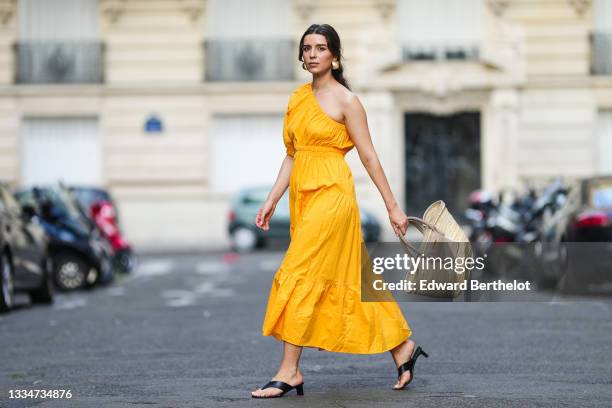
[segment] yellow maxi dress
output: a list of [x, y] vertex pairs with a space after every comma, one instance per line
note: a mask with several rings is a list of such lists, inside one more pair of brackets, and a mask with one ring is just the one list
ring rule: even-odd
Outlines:
[[300, 86], [291, 94], [284, 120], [283, 139], [287, 154], [294, 158], [289, 187], [291, 241], [283, 260], [273, 279], [262, 329], [263, 335], [294, 344], [328, 351], [363, 354], [379, 353], [390, 350], [408, 338], [412, 333], [396, 302], [361, 302], [361, 265], [364, 248], [359, 212], [352, 173], [344, 157], [354, 146], [345, 125], [329, 117], [318, 103], [310, 82]]

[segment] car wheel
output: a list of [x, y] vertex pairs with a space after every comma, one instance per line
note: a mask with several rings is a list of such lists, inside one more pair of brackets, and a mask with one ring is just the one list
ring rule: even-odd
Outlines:
[[114, 255], [106, 255], [100, 258], [100, 267], [95, 269], [94, 271], [89, 270], [95, 274], [92, 276], [88, 276], [87, 284], [93, 286], [97, 283], [103, 285], [107, 285], [113, 282], [115, 277], [114, 274], [115, 270]]
[[14, 294], [13, 277], [12, 265], [10, 261], [6, 255], [2, 254], [0, 257], [0, 283], [1, 287], [0, 294], [0, 312], [9, 312], [13, 305]]
[[134, 270], [137, 263], [137, 258], [135, 254], [132, 250], [128, 249], [118, 251], [115, 255], [114, 260], [116, 268], [120, 271], [124, 273], [128, 273]]
[[[94, 288], [96, 283], [100, 278], [100, 273], [98, 269], [92, 266], [90, 266], [90, 267], [87, 274], [84, 285], [84, 288], [90, 290]], [[110, 277], [106, 277], [107, 280]]]
[[36, 290], [29, 292], [31, 301], [32, 303], [36, 303], [49, 304], [53, 303], [53, 291], [54, 293], [52, 274], [52, 269], [49, 261], [49, 257], [45, 256], [43, 263], [41, 267], [43, 272], [43, 279], [40, 287]]
[[268, 246], [268, 242], [266, 239], [260, 238], [257, 241], [255, 248], [260, 249], [266, 248]]
[[80, 256], [69, 253], [64, 253], [56, 256], [53, 263], [54, 265], [53, 273], [55, 282], [58, 288], [63, 291], [69, 291], [79, 289], [87, 286], [88, 280], [91, 281], [91, 273], [90, 269], [96, 269], [91, 267]]
[[257, 234], [252, 230], [248, 228], [244, 227], [238, 227], [233, 231], [231, 235], [232, 241], [232, 247], [239, 252], [247, 252], [252, 251], [256, 247], [258, 239], [257, 238]]

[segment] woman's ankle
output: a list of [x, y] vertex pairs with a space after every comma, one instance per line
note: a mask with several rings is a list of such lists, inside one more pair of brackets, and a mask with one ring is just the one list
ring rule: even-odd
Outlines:
[[278, 371], [279, 374], [281, 374], [289, 376], [297, 376], [301, 375], [301, 372], [299, 371], [299, 367], [280, 367]]

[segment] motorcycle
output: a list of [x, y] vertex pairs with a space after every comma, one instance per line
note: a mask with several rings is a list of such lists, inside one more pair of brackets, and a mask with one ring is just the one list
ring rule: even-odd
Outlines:
[[90, 210], [90, 217], [98, 227], [104, 236], [110, 243], [114, 252], [114, 264], [119, 270], [125, 273], [131, 272], [135, 267], [137, 263], [137, 258], [129, 242], [125, 239], [120, 230], [117, 222], [116, 213], [112, 204], [108, 201], [103, 200], [92, 203]]

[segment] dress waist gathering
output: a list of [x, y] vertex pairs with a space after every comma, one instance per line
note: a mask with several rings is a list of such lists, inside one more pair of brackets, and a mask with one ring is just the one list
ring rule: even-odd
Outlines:
[[329, 153], [334, 153], [342, 156], [343, 157], [346, 155], [346, 151], [342, 149], [335, 147], [331, 146], [309, 145], [294, 145], [296, 152], [306, 152]]

